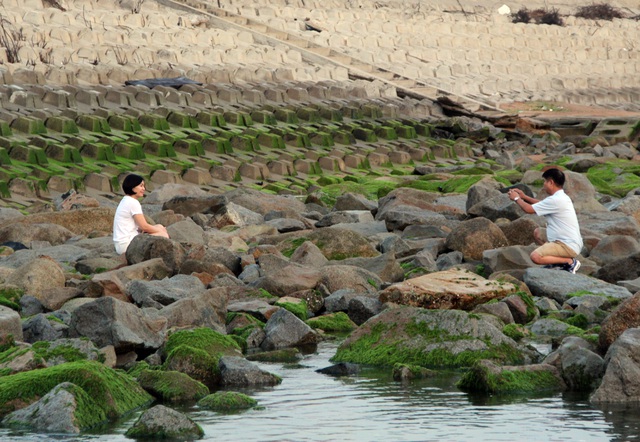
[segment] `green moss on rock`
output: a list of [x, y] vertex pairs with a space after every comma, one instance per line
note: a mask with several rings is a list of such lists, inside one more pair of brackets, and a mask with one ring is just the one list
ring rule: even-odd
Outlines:
[[82, 388], [99, 406], [109, 419], [113, 420], [133, 410], [150, 402], [153, 398], [147, 393], [130, 377], [107, 367], [97, 362], [89, 361], [81, 361], [62, 364], [47, 368], [14, 374], [0, 378], [0, 416], [35, 402], [57, 385], [63, 382], [70, 382]]
[[294, 302], [276, 302], [274, 305], [284, 308], [292, 313], [300, 319], [304, 321], [308, 320], [308, 311], [306, 302], [303, 300], [299, 300], [301, 301], [296, 303]]
[[169, 336], [164, 349], [166, 354], [170, 354], [177, 347], [185, 345], [194, 348], [203, 350], [210, 355], [224, 354], [237, 356], [239, 352], [240, 348], [236, 342], [230, 336], [224, 335], [209, 328], [197, 328], [199, 329], [177, 331]]
[[357, 328], [357, 325], [350, 319], [346, 313], [341, 312], [334, 313], [312, 318], [307, 321], [307, 324], [314, 329], [319, 329], [328, 332], [349, 332]]
[[456, 385], [463, 391], [481, 393], [497, 394], [514, 393], [531, 393], [545, 391], [559, 391], [564, 389], [564, 385], [560, 379], [548, 370], [537, 370], [525, 368], [521, 370], [517, 370], [503, 369], [485, 361], [479, 361], [462, 376]]
[[142, 370], [138, 377], [138, 381], [141, 387], [158, 399], [168, 402], [183, 402], [199, 400], [209, 394], [209, 389], [203, 384], [193, 379], [186, 374], [176, 371]]
[[199, 407], [219, 412], [227, 412], [248, 409], [256, 406], [258, 402], [249, 396], [241, 393], [230, 391], [220, 391], [207, 396], [199, 401], [198, 404]]

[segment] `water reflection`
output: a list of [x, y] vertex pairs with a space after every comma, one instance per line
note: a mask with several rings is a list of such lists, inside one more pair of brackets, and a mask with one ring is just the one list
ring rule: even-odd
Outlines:
[[[454, 372], [442, 373], [433, 378], [406, 383], [392, 381], [391, 370], [364, 369], [355, 377], [333, 377], [317, 373], [316, 369], [328, 366], [337, 346], [333, 343], [323, 343], [298, 364], [281, 364], [259, 363], [262, 367], [283, 377], [282, 385], [243, 391], [258, 400], [260, 407], [243, 413], [219, 414], [193, 407], [183, 409], [202, 426], [206, 434], [203, 440], [248, 441], [415, 441], [609, 441], [638, 440], [640, 417], [637, 410], [602, 411], [591, 406], [586, 398], [559, 394], [536, 396], [485, 396], [469, 395], [454, 388], [460, 374]], [[64, 439], [70, 441], [127, 441], [123, 434], [137, 417], [131, 416], [103, 433]], [[0, 441], [50, 441], [62, 439], [13, 432], [0, 428]]]

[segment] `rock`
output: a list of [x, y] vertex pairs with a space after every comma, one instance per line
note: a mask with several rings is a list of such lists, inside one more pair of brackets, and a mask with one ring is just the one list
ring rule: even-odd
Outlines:
[[[404, 187], [400, 187], [393, 190], [378, 201], [378, 209], [375, 219], [387, 222], [387, 227], [389, 231], [398, 230], [403, 230], [406, 226], [414, 224], [430, 224], [438, 226], [447, 226], [446, 218], [459, 219], [463, 214], [462, 210], [447, 205], [439, 204], [436, 201], [443, 196], [439, 193], [435, 193]], [[436, 225], [431, 222], [409, 222], [412, 217], [418, 220], [422, 219], [426, 221], [430, 219], [436, 221]], [[404, 212], [407, 213], [408, 217], [397, 216]]]
[[488, 321], [460, 310], [428, 310], [412, 307], [403, 307], [384, 310], [354, 331], [339, 347], [332, 361], [387, 366], [397, 363], [409, 363], [425, 367], [459, 367], [468, 366], [477, 360], [486, 358], [490, 355], [495, 361], [515, 364], [523, 362], [526, 358], [524, 353], [518, 349], [517, 344]]
[[367, 321], [370, 318], [382, 311], [382, 303], [375, 297], [357, 296], [349, 301], [348, 308], [348, 316], [355, 324], [360, 325]]
[[492, 177], [484, 177], [475, 184], [471, 186], [467, 192], [467, 198], [465, 210], [468, 212], [470, 208], [489, 199], [502, 195], [504, 194], [500, 191], [504, 186]]
[[499, 366], [489, 360], [483, 360], [475, 363], [470, 370], [463, 374], [457, 385], [461, 390], [469, 392], [491, 394], [520, 393], [535, 393], [543, 391], [563, 391], [567, 389], [557, 368], [547, 364], [541, 364], [522, 366]]
[[379, 252], [370, 244], [366, 237], [361, 234], [354, 231], [343, 228], [332, 227], [332, 228], [314, 230], [305, 238], [318, 246], [326, 258], [330, 260], [342, 260], [349, 258], [361, 257], [362, 258], [379, 256]]
[[541, 318], [536, 321], [531, 325], [530, 329], [533, 334], [540, 337], [549, 337], [554, 338], [563, 337], [567, 336], [570, 325], [566, 323], [556, 319], [552, 318]]
[[49, 257], [44, 256], [35, 259], [17, 268], [6, 280], [6, 284], [13, 285], [21, 289], [26, 293], [35, 297], [42, 301], [45, 298], [44, 291], [51, 288], [60, 288], [65, 286], [65, 278], [63, 270], [59, 264]]
[[244, 394], [230, 391], [218, 391], [205, 397], [198, 402], [198, 406], [201, 408], [219, 412], [221, 413], [246, 409], [252, 408], [258, 404], [256, 400]]
[[265, 301], [261, 300], [251, 300], [249, 301], [235, 302], [228, 304], [228, 312], [242, 312], [247, 313], [261, 321], [265, 322], [269, 320], [272, 315], [280, 309], [271, 305]]
[[59, 323], [55, 321], [50, 321], [45, 315], [41, 313], [26, 319], [22, 325], [23, 331], [23, 338], [25, 342], [33, 343], [40, 341], [53, 341], [66, 335], [68, 327], [64, 324]]
[[[242, 269], [240, 263], [240, 258], [238, 254], [224, 247], [210, 247], [192, 247], [189, 251], [180, 269], [180, 273], [189, 274], [198, 271], [208, 271], [208, 267], [215, 265], [221, 265], [227, 268], [232, 274], [236, 275], [240, 273]], [[195, 261], [195, 263], [190, 264], [191, 261]]]
[[162, 405], [156, 405], [143, 413], [132, 427], [128, 429], [125, 435], [130, 438], [139, 439], [155, 439], [160, 437], [170, 439], [183, 440], [196, 440], [204, 437], [204, 432], [202, 428], [185, 414], [173, 410]]
[[214, 214], [228, 202], [227, 198], [223, 195], [212, 195], [203, 192], [201, 195], [177, 195], [162, 204], [162, 210], [171, 210], [186, 217], [190, 217], [196, 214]]
[[563, 271], [544, 269], [540, 267], [526, 269], [522, 280], [526, 283], [534, 296], [547, 297], [551, 298], [562, 304], [568, 300], [568, 295], [580, 291], [586, 291], [599, 294], [616, 299], [623, 300], [631, 297], [631, 293], [625, 288], [612, 284], [581, 274], [573, 274]]
[[499, 219], [515, 220], [521, 216], [523, 212], [517, 205], [512, 202], [506, 194], [500, 193], [490, 198], [485, 199], [475, 204], [468, 209], [467, 210], [468, 215], [487, 219], [493, 222]]
[[640, 273], [640, 253], [634, 253], [634, 254], [621, 258], [606, 263], [595, 272], [593, 276], [604, 281], [614, 284], [618, 283], [618, 281], [635, 279]]
[[[47, 212], [35, 213], [16, 220], [10, 221], [14, 224], [20, 224], [22, 227], [16, 227], [16, 233], [18, 229], [24, 232], [26, 236], [22, 236], [22, 241], [25, 242], [25, 238], [31, 238], [41, 240], [48, 237], [46, 240], [53, 244], [61, 244], [65, 242], [62, 238], [70, 238], [76, 235], [82, 235], [87, 236], [95, 232], [105, 232], [107, 233], [111, 231], [115, 212], [115, 207], [98, 207], [94, 208], [80, 209], [67, 211]], [[49, 225], [46, 227], [41, 227], [37, 225]], [[52, 232], [44, 232], [49, 228]]]
[[626, 404], [633, 405], [640, 402], [640, 328], [633, 328], [625, 331], [609, 348], [605, 357], [606, 370], [600, 385], [590, 398], [590, 402], [603, 405], [608, 404]]
[[186, 219], [167, 226], [167, 231], [171, 239], [181, 244], [188, 244], [192, 245], [196, 244], [203, 245], [208, 241], [206, 241], [203, 228], [198, 225], [191, 219]]
[[633, 237], [618, 235], [612, 235], [602, 238], [594, 248], [589, 252], [589, 258], [599, 265], [604, 265], [620, 259], [628, 257], [635, 254], [640, 253], [640, 243]]
[[153, 317], [144, 311], [131, 304], [119, 301], [111, 297], [103, 297], [80, 306], [73, 311], [69, 327], [69, 337], [86, 337], [92, 340], [97, 346], [102, 347], [108, 345], [113, 345], [117, 353], [122, 353], [133, 350], [146, 350], [159, 348], [164, 342], [167, 320], [163, 317]]
[[158, 311], [158, 315], [167, 318], [167, 328], [202, 327], [208, 327], [214, 330], [223, 333], [227, 311], [226, 307], [227, 301], [226, 294], [226, 290], [222, 288], [214, 288], [184, 299], [179, 300], [165, 307]]
[[339, 289], [332, 293], [324, 299], [325, 310], [330, 313], [337, 312], [346, 312], [348, 309], [349, 302], [356, 297], [360, 295], [360, 293], [352, 289]]
[[599, 384], [605, 371], [605, 366], [603, 358], [599, 355], [593, 352], [589, 343], [581, 338], [572, 336], [564, 339], [557, 350], [546, 357], [544, 362], [552, 364], [558, 368], [567, 386], [570, 391], [581, 391], [590, 392], [594, 390]]
[[366, 199], [363, 195], [348, 192], [344, 194], [337, 197], [334, 206], [334, 210], [338, 211], [353, 210], [366, 210], [371, 212], [377, 210], [378, 206], [377, 202]]
[[338, 363], [325, 368], [317, 369], [316, 372], [332, 376], [339, 376], [337, 377], [346, 376], [350, 376], [358, 374], [360, 371], [360, 367], [358, 364], [348, 363]]
[[347, 223], [361, 223], [374, 221], [374, 218], [370, 211], [366, 210], [346, 210], [344, 211], [333, 211], [323, 216], [315, 225], [318, 228], [331, 226], [336, 224]]
[[264, 223], [264, 219], [262, 215], [258, 213], [232, 202], [229, 202], [218, 209], [207, 225], [220, 229], [226, 226], [244, 226]]
[[599, 345], [600, 349], [603, 353], [607, 351], [612, 344], [628, 329], [640, 327], [640, 291], [624, 301], [610, 314], [602, 321], [599, 337]]
[[107, 417], [104, 411], [95, 403], [93, 398], [82, 388], [70, 382], [62, 382], [55, 387], [38, 401], [22, 409], [13, 412], [6, 416], [2, 421], [4, 425], [26, 427], [34, 431], [68, 434], [77, 434], [107, 421]]
[[577, 208], [579, 223], [582, 231], [595, 233], [603, 237], [610, 235], [616, 235], [629, 236], [640, 241], [640, 224], [632, 217], [620, 212], [599, 211], [593, 212], [581, 212]]
[[83, 292], [77, 288], [71, 287], [54, 287], [49, 289], [43, 289], [40, 294], [40, 298], [38, 298], [43, 307], [50, 311], [55, 311], [62, 307], [62, 305], [71, 299], [83, 296]]
[[466, 260], [474, 260], [478, 261], [483, 259], [483, 251], [507, 246], [508, 242], [504, 234], [500, 228], [488, 219], [484, 218], [475, 218], [470, 220], [461, 222], [447, 237], [446, 242], [447, 248], [462, 252]]
[[513, 324], [514, 320], [513, 316], [509, 307], [506, 303], [502, 302], [498, 302], [496, 303], [490, 303], [482, 304], [473, 309], [472, 313], [483, 313], [490, 314], [498, 318], [505, 324]]
[[511, 295], [502, 299], [501, 302], [507, 305], [513, 317], [515, 323], [525, 325], [540, 315], [531, 298], [527, 296], [530, 306], [525, 301], [525, 296]]
[[18, 222], [0, 228], [0, 243], [15, 241], [19, 241], [23, 243], [28, 244], [34, 241], [46, 241], [54, 245], [58, 245], [64, 243], [74, 236], [74, 233], [62, 226], [54, 224], [30, 224]]
[[520, 245], [525, 246], [532, 245], [535, 241], [533, 234], [534, 230], [540, 226], [532, 218], [524, 216], [509, 222], [501, 223], [497, 224], [498, 226], [503, 232], [510, 246]]
[[23, 341], [23, 331], [21, 321], [20, 314], [8, 307], [0, 305], [0, 340], [11, 335], [15, 341]]
[[272, 210], [295, 214], [305, 212], [306, 208], [303, 202], [293, 196], [272, 195], [249, 188], [244, 187], [225, 193], [229, 201], [244, 207], [259, 214], [264, 215]]
[[379, 298], [382, 303], [390, 302], [417, 307], [432, 309], [451, 309], [470, 310], [493, 299], [501, 299], [509, 294], [517, 292], [518, 288], [514, 284], [488, 280], [466, 270], [449, 269], [445, 271], [428, 274], [407, 280], [384, 289], [380, 294]]
[[275, 296], [285, 296], [298, 291], [310, 289], [314, 289], [318, 284], [321, 279], [321, 272], [317, 270], [295, 264], [290, 264], [280, 269], [272, 272], [258, 279], [254, 285], [259, 289], [263, 289]]
[[518, 269], [526, 269], [535, 265], [530, 258], [530, 253], [534, 250], [536, 246], [509, 246], [487, 250], [483, 251], [482, 261], [486, 274], [490, 274], [496, 272]]
[[175, 371], [147, 370], [142, 370], [137, 378], [138, 382], [142, 388], [156, 398], [164, 402], [171, 402], [175, 403], [196, 401], [203, 398], [209, 394], [209, 389], [203, 384], [191, 378], [186, 374]]
[[266, 323], [264, 329], [266, 336], [260, 347], [265, 350], [272, 350], [281, 348], [311, 344], [316, 344], [318, 341], [318, 336], [311, 328], [292, 313], [283, 308], [273, 314]]
[[279, 218], [266, 221], [266, 225], [273, 226], [280, 233], [293, 232], [307, 229], [309, 226], [302, 221], [294, 219], [286, 218]]
[[166, 265], [174, 275], [177, 272], [185, 258], [185, 250], [179, 243], [170, 239], [162, 237], [143, 234], [135, 236], [131, 242], [125, 253], [127, 261], [129, 265], [138, 264], [142, 262], [156, 258], [162, 258]]
[[242, 357], [233, 357], [228, 356], [220, 358], [220, 369], [222, 378], [221, 382], [222, 386], [240, 387], [271, 386], [280, 384], [283, 380], [278, 376], [261, 369], [255, 364]]
[[319, 283], [323, 285], [331, 293], [341, 289], [351, 289], [364, 294], [376, 292], [382, 284], [382, 280], [374, 273], [359, 267], [348, 265], [329, 265], [320, 269], [320, 278]]
[[46, 361], [38, 354], [33, 350], [31, 345], [26, 343], [18, 343], [15, 348], [19, 350], [5, 356], [4, 360], [0, 364], [0, 370], [2, 370], [8, 375], [47, 367], [48, 365]]
[[[127, 375], [109, 368], [98, 362], [90, 361], [76, 361], [51, 367], [0, 377], [0, 416], [12, 411], [17, 408], [32, 404], [48, 393], [54, 386], [64, 382], [71, 382], [84, 390], [100, 410], [91, 413], [95, 418], [103, 414], [110, 420], [114, 420], [150, 402], [153, 398], [143, 390], [134, 379]], [[28, 390], [23, 387], [29, 385]], [[85, 418], [92, 419], [90, 415]]]
[[134, 265], [131, 265], [107, 272], [94, 275], [91, 281], [96, 287], [97, 292], [95, 296], [110, 296], [129, 303], [130, 299], [126, 294], [126, 285], [133, 280], [160, 280], [173, 274], [161, 257], [152, 259], [147, 260]]
[[320, 249], [311, 241], [305, 241], [294, 251], [290, 258], [290, 262], [313, 268], [318, 268], [323, 266], [330, 261], [325, 257]]
[[370, 258], [349, 258], [339, 261], [332, 261], [328, 264], [335, 265], [344, 265], [360, 267], [361, 268], [374, 273], [384, 282], [389, 283], [402, 281], [404, 278], [404, 271], [393, 254], [388, 253]]
[[206, 288], [198, 278], [194, 276], [182, 275], [176, 275], [169, 278], [151, 281], [137, 280], [130, 281], [126, 287], [126, 293], [139, 307], [153, 307], [160, 308], [182, 299], [196, 296], [204, 292]]

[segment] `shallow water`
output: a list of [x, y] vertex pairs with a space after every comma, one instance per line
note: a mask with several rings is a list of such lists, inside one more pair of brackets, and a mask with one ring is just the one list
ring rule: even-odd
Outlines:
[[[259, 401], [259, 408], [235, 414], [218, 414], [192, 407], [184, 410], [204, 428], [206, 441], [424, 441], [629, 441], [640, 440], [640, 408], [625, 411], [605, 412], [591, 406], [585, 398], [558, 394], [535, 397], [502, 397], [472, 396], [458, 391], [454, 385], [459, 375], [455, 373], [442, 374], [435, 378], [405, 384], [393, 381], [388, 370], [366, 370], [354, 377], [336, 378], [316, 373], [316, 369], [331, 365], [329, 360], [335, 353], [336, 343], [322, 343], [315, 353], [310, 354], [298, 365], [259, 364], [264, 368], [283, 377], [283, 383], [277, 387], [243, 391]], [[0, 441], [132, 441], [123, 434], [136, 420], [139, 413], [117, 423], [103, 433], [71, 437], [23, 433], [0, 428]]]

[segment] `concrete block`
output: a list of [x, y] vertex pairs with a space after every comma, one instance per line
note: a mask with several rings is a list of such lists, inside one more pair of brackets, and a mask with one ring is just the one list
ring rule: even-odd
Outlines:
[[111, 182], [111, 177], [101, 173], [90, 173], [85, 176], [83, 181], [85, 186], [89, 188], [95, 189], [102, 192], [114, 192], [117, 190], [112, 189]]

